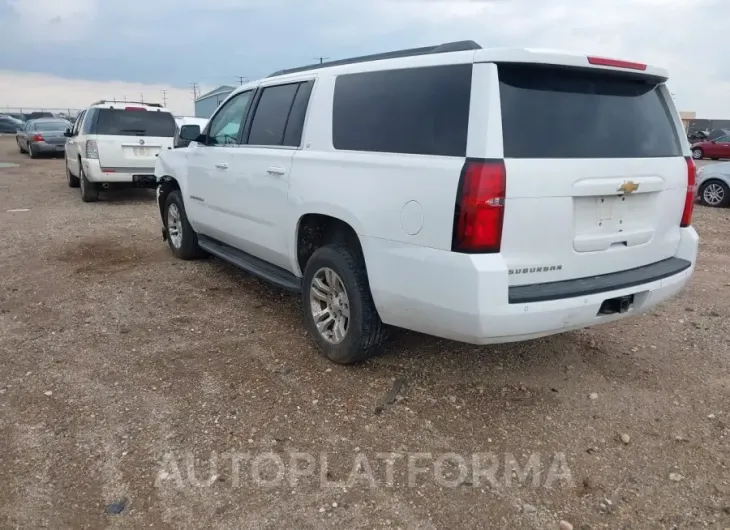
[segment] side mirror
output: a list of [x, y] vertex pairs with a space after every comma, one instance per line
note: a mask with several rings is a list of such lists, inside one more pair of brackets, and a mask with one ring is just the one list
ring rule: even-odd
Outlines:
[[66, 129], [63, 134], [65, 137], [69, 138], [73, 136], [72, 130], [70, 129]]
[[181, 140], [189, 142], [197, 140], [201, 133], [200, 126], [198, 125], [183, 125], [180, 129], [179, 138]]

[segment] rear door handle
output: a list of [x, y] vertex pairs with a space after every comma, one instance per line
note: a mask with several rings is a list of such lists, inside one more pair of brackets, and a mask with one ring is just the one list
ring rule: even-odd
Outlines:
[[228, 164], [226, 163], [217, 163], [216, 165], [215, 163], [215, 167], [219, 169], [228, 169]]
[[286, 171], [284, 168], [274, 166], [270, 166], [267, 170], [268, 173], [274, 175], [284, 175]]

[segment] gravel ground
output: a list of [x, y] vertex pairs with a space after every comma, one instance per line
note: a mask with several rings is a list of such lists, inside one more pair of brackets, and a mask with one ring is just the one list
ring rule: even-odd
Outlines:
[[[0, 162], [18, 163], [20, 167], [0, 169], [0, 487], [0, 528], [561, 528], [640, 528], [730, 528], [730, 274], [729, 212], [696, 207], [695, 220], [703, 245], [697, 272], [684, 294], [650, 314], [624, 322], [520, 344], [480, 348], [398, 331], [381, 357], [361, 365], [343, 368], [320, 357], [303, 330], [297, 298], [277, 291], [214, 259], [192, 262], [175, 261], [161, 239], [153, 192], [135, 191], [106, 196], [97, 204], [82, 204], [77, 190], [66, 187], [62, 160], [31, 160], [18, 154], [12, 138], [0, 140]], [[395, 453], [390, 465], [383, 454]]]

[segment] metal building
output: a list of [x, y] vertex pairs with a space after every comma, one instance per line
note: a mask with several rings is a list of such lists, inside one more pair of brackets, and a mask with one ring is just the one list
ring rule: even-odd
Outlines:
[[209, 119], [220, 103], [224, 101], [227, 96], [236, 88], [228, 85], [223, 85], [197, 98], [194, 103], [195, 111], [195, 117]]

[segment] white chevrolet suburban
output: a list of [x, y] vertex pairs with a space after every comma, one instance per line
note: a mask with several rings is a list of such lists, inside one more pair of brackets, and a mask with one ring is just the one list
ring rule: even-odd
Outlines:
[[307, 327], [328, 359], [345, 364], [364, 359], [376, 352], [389, 325], [474, 344], [518, 341], [591, 326], [644, 312], [679, 292], [693, 275], [699, 239], [691, 224], [695, 170], [679, 117], [666, 86], [667, 71], [648, 65], [598, 57], [525, 49], [483, 49], [472, 40], [356, 58], [283, 71], [236, 89], [215, 112], [205, 129], [182, 127], [181, 137], [192, 140], [189, 147], [160, 153], [155, 170], [163, 232], [174, 255], [185, 260], [209, 253], [282, 287], [301, 293]]
[[172, 149], [177, 124], [170, 111], [157, 104], [102, 100], [96, 102], [80, 113], [73, 127], [66, 132], [65, 160], [67, 183], [71, 188], [80, 188], [82, 201], [93, 202], [98, 200], [100, 190], [116, 186], [156, 187], [154, 169], [157, 155], [163, 150]]

